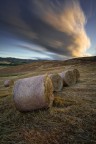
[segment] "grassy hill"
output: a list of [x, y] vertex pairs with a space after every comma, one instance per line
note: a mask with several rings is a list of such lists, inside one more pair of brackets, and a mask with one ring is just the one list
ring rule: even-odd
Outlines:
[[[0, 69], [0, 143], [3, 144], [60, 144], [96, 144], [96, 57], [92, 57], [90, 58], [83, 58], [73, 59], [65, 61], [38, 61], [26, 64], [15, 66], [1, 66]], [[41, 110], [35, 111], [28, 113], [21, 113], [17, 111], [14, 105], [12, 93], [13, 86], [6, 89], [3, 85], [5, 79], [13, 79], [14, 81], [20, 78], [28, 77], [41, 74], [49, 73], [60, 72], [69, 68], [74, 67], [79, 69], [81, 76], [80, 81], [76, 85], [69, 87], [65, 87], [62, 92], [54, 93], [55, 99], [54, 103], [52, 108], [48, 110]]]
[[9, 58], [4, 58], [0, 57], [0, 66], [14, 66], [23, 64], [28, 63], [30, 63], [34, 61], [30, 59], [22, 59], [7, 57]]

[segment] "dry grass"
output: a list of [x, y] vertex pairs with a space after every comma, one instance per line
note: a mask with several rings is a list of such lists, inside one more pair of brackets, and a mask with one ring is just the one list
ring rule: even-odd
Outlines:
[[53, 104], [53, 106], [58, 107], [67, 107], [72, 105], [76, 105], [76, 101], [72, 100], [67, 98], [68, 99], [64, 99], [64, 98], [59, 96], [55, 96]]
[[[55, 93], [55, 97], [54, 104], [53, 108], [52, 108], [48, 110], [42, 110], [34, 111], [30, 113], [21, 113], [17, 111], [14, 105], [12, 95], [12, 87], [10, 88], [4, 88], [2, 84], [3, 80], [7, 79], [4, 77], [0, 77], [0, 111], [0, 144], [46, 144], [81, 144], [95, 144], [96, 142], [96, 66], [95, 68], [96, 63], [91, 64], [91, 61], [88, 65], [88, 63], [83, 65], [79, 64], [75, 66], [80, 72], [81, 76], [80, 80], [76, 85], [69, 87], [65, 87], [62, 92]], [[43, 69], [44, 67], [42, 66], [43, 68], [41, 68], [35, 73], [35, 69], [32, 73], [32, 74], [33, 75], [44, 73]], [[22, 74], [20, 77], [20, 73], [19, 71], [19, 76], [11, 76], [11, 74], [10, 73], [10, 78], [15, 79], [22, 77]], [[56, 70], [54, 65], [51, 64], [52, 68], [50, 72], [48, 73], [53, 72], [52, 73]], [[58, 72], [60, 72], [64, 70], [64, 66], [60, 66]], [[30, 70], [27, 75], [31, 74]], [[47, 72], [47, 67], [46, 70]]]

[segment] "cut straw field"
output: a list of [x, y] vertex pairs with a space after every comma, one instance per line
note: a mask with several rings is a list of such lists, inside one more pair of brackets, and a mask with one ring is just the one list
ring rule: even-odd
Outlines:
[[[12, 67], [0, 68], [0, 144], [56, 144], [96, 144], [96, 61], [88, 62], [87, 61], [84, 63], [69, 64], [64, 65], [64, 62], [57, 62], [57, 66], [55, 62], [34, 62], [31, 64], [16, 66]], [[68, 69], [69, 67], [76, 68], [80, 71], [80, 79], [78, 83], [69, 87], [64, 87], [62, 91], [53, 93], [55, 98], [53, 104], [53, 108], [49, 109], [38, 110], [30, 112], [22, 113], [16, 110], [13, 100], [13, 95], [12, 93], [13, 85], [10, 87], [4, 87], [4, 80], [9, 79], [16, 80], [20, 78], [25, 78], [38, 75], [47, 73], [48, 74], [55, 73], [59, 73], [63, 71]]]

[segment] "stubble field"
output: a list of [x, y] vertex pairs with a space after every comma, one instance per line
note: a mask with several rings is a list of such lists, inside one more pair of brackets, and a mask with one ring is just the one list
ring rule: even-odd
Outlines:
[[[53, 62], [34, 62], [30, 64], [15, 66], [11, 67], [9, 66], [5, 68], [0, 66], [0, 144], [56, 144], [96, 144], [96, 61], [80, 62], [72, 64], [66, 64], [63, 62]], [[13, 86], [6, 88], [4, 86], [4, 80], [9, 79], [18, 80], [16, 79], [38, 75], [48, 73], [61, 72], [71, 67], [78, 68], [81, 74], [80, 81], [76, 84], [70, 87], [64, 87], [62, 91], [54, 94], [55, 98], [52, 108], [47, 110], [40, 110], [27, 113], [21, 113], [17, 111], [14, 105], [12, 93]]]

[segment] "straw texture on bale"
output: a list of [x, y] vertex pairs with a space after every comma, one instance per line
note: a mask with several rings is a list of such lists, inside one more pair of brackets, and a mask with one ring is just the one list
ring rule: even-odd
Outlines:
[[79, 70], [75, 68], [74, 70], [73, 68], [73, 73], [75, 74], [76, 78], [76, 82], [78, 82], [80, 78], [80, 74]]
[[59, 74], [55, 73], [56, 74], [51, 74], [49, 75], [51, 79], [53, 86], [53, 91], [61, 91], [63, 87], [63, 80]]
[[73, 72], [74, 71], [68, 70], [58, 74], [62, 77], [63, 81], [63, 86], [70, 86], [75, 84], [76, 82], [76, 77]]
[[51, 107], [54, 99], [53, 92], [53, 86], [50, 78], [46, 75], [47, 76], [43, 75], [39, 75], [41, 76], [38, 76], [27, 78], [17, 80], [15, 83], [13, 91], [13, 97], [16, 108], [20, 111], [29, 111], [43, 108], [47, 108]]
[[12, 80], [5, 80], [4, 82], [4, 86], [7, 87], [9, 87], [13, 85], [14, 81]]

